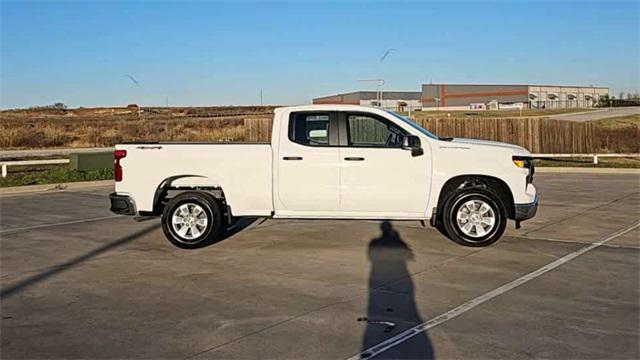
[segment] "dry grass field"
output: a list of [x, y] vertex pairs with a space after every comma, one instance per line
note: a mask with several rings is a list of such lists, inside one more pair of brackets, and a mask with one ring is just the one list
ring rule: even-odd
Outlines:
[[0, 149], [22, 149], [64, 147], [94, 147], [111, 146], [122, 141], [210, 141], [223, 140], [240, 141], [244, 140], [244, 118], [270, 118], [274, 107], [213, 107], [191, 108], [144, 108], [140, 115], [135, 107], [129, 108], [106, 108], [59, 110], [12, 110], [0, 112]]
[[598, 120], [592, 122], [596, 127], [596, 147], [600, 152], [623, 153], [640, 153], [640, 116], [639, 114], [625, 116]]

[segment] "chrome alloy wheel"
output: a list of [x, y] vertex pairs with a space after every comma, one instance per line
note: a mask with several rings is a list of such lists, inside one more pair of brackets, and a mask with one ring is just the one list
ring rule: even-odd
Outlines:
[[200, 205], [193, 203], [184, 203], [174, 211], [171, 217], [171, 225], [175, 233], [180, 237], [186, 240], [193, 240], [201, 236], [205, 231], [209, 222], [207, 214]]
[[464, 203], [458, 210], [456, 216], [457, 225], [462, 232], [466, 235], [473, 238], [479, 238], [486, 235], [492, 231], [496, 224], [496, 215], [494, 209], [484, 201], [480, 200], [471, 200]]

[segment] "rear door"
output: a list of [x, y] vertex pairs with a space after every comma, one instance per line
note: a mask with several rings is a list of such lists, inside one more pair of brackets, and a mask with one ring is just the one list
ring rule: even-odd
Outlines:
[[324, 213], [339, 210], [339, 176], [340, 166], [337, 133], [337, 112], [321, 111], [319, 112], [292, 112], [289, 117], [288, 124], [288, 131], [280, 131], [280, 145], [278, 161], [278, 199], [283, 208], [278, 210], [278, 214], [286, 216], [320, 216]]
[[367, 113], [345, 112], [340, 115], [340, 132], [347, 141], [342, 143], [340, 148], [341, 176], [340, 192], [341, 196], [340, 207], [341, 212], [353, 213], [353, 217], [408, 217], [423, 218], [426, 210], [430, 186], [429, 170], [431, 165], [430, 152], [425, 150], [423, 155], [412, 157], [412, 152], [401, 148], [403, 136], [409, 133], [390, 120], [374, 114]]

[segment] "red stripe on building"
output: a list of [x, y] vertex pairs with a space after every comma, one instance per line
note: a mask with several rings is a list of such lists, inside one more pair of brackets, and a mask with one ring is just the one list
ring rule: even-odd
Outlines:
[[[499, 91], [485, 92], [463, 93], [455, 93], [451, 94], [451, 93], [446, 96], [449, 98], [456, 98], [475, 97], [498, 96], [522, 95], [528, 95], [528, 90], [513, 90], [511, 91]], [[444, 98], [444, 96], [441, 97]]]

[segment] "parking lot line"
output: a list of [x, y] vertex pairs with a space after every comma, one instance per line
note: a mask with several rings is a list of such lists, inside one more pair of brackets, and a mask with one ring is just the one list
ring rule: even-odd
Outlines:
[[[558, 239], [542, 237], [520, 236], [511, 236], [509, 237], [514, 238], [528, 240], [537, 240], [555, 242], [578, 244], [586, 245], [590, 243], [574, 240]], [[640, 250], [640, 248], [635, 246], [622, 245], [614, 244], [602, 244], [602, 246], [607, 247], [615, 248], [632, 249]]]
[[9, 229], [0, 231], [0, 234], [8, 234], [16, 232], [26, 231], [36, 229], [66, 225], [74, 224], [91, 222], [120, 217], [123, 215], [112, 215], [110, 216], [98, 217], [71, 221], [56, 223], [44, 224], [25, 227]]
[[640, 227], [640, 222], [622, 229], [601, 240], [587, 245], [519, 278], [481, 295], [446, 312], [423, 323], [417, 325], [405, 331], [365, 350], [347, 359], [352, 360], [369, 359], [403, 343], [411, 338], [452, 319], [496, 297], [532, 280], [564, 264], [589, 251], [601, 246], [614, 239]]
[[535, 228], [529, 229], [522, 234], [523, 237], [531, 233], [544, 229], [548, 227], [576, 217], [581, 216], [585, 212], [591, 211], [605, 206], [613, 204], [621, 200], [627, 199], [633, 195], [639, 192], [634, 190], [635, 191], [625, 194], [622, 196], [609, 201], [601, 203], [591, 207], [584, 209], [580, 212], [575, 214], [564, 217], [559, 217], [554, 221], [548, 222], [540, 226]]

